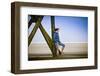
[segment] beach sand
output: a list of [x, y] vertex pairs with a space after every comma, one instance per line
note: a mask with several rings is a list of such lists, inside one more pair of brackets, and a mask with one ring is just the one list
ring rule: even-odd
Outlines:
[[[63, 54], [60, 56], [56, 58], [57, 59], [69, 59], [84, 58], [88, 58], [88, 43], [66, 43], [65, 45], [65, 49], [63, 50]], [[31, 60], [42, 60], [51, 59], [56, 59], [51, 56], [53, 55], [52, 54], [50, 49], [47, 44], [43, 43], [45, 44], [31, 44], [28, 49], [28, 59]]]

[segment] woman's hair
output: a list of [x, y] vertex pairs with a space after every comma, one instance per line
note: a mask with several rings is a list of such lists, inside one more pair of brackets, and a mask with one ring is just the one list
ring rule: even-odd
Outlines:
[[55, 31], [58, 31], [59, 29], [60, 28], [55, 28]]

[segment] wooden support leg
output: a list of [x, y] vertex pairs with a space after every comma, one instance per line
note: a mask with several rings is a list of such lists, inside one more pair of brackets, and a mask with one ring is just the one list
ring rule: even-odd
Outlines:
[[38, 18], [38, 19], [30, 35], [28, 38], [28, 46], [29, 46], [37, 30], [43, 18], [44, 17], [42, 17]]
[[55, 45], [53, 39], [54, 36], [53, 36], [55, 28], [55, 17], [53, 16], [51, 16], [51, 31], [53, 44], [52, 44], [54, 55], [55, 58], [57, 55], [57, 50]]

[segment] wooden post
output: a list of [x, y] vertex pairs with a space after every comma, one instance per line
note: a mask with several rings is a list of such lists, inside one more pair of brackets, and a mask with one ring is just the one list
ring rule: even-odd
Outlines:
[[56, 57], [57, 56], [57, 52], [54, 42], [53, 37], [54, 39], [54, 35], [55, 25], [55, 17], [53, 16], [51, 16], [51, 32], [53, 44], [52, 46], [53, 50], [53, 57]]

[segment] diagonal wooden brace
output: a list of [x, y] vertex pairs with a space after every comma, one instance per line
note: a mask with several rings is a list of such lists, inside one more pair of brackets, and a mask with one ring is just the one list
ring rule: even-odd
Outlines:
[[55, 52], [54, 47], [55, 49], [53, 41], [50, 37], [46, 31], [43, 27], [41, 23], [39, 27], [47, 43], [52, 53], [53, 57], [57, 56], [55, 54]]
[[39, 17], [31, 33], [28, 38], [28, 46], [29, 46], [37, 30], [39, 26], [40, 25], [43, 18], [44, 17]]

